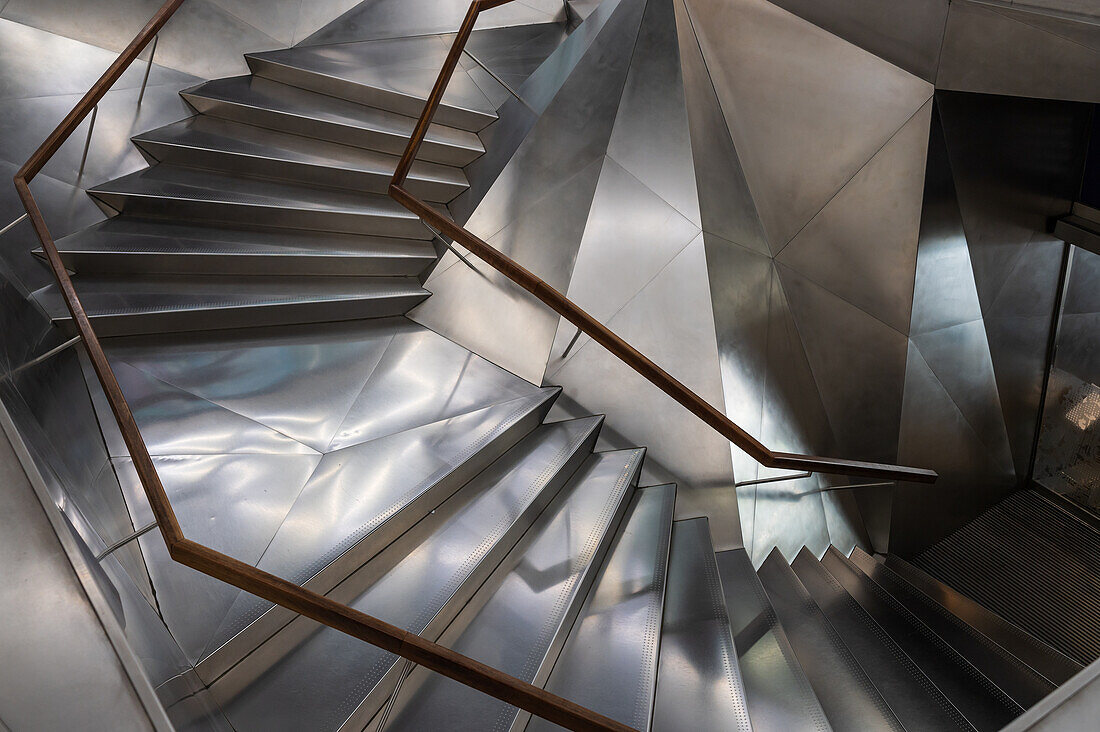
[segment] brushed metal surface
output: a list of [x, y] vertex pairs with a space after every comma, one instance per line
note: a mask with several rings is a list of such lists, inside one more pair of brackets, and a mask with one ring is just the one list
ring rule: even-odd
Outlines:
[[671, 732], [677, 730], [752, 730], [734, 640], [706, 517], [674, 522], [670, 550], [665, 609], [662, 623], [661, 644], [652, 725], [654, 732]]
[[[593, 454], [530, 531], [530, 538], [518, 545], [440, 639], [442, 644], [538, 685], [545, 682], [612, 540], [639, 472], [644, 450], [625, 450]], [[442, 728], [465, 730], [508, 729], [517, 722], [519, 710], [458, 683], [418, 668], [412, 671], [399, 692], [387, 724], [389, 730], [412, 730]]]
[[861, 666], [811, 597], [780, 552], [774, 549], [759, 569], [759, 576], [770, 602], [815, 693], [831, 725], [838, 730], [904, 730], [903, 726], [875, 687], [874, 681]]
[[[652, 718], [671, 532], [675, 500], [675, 486], [668, 485], [638, 489], [614, 543], [545, 686], [547, 690], [637, 729], [649, 729]], [[526, 731], [562, 729], [539, 718], [532, 718]]]
[[796, 656], [786, 632], [744, 549], [717, 553], [716, 558], [741, 674], [744, 683], [748, 712], [754, 730], [815, 730], [823, 732], [832, 728], [825, 711]]
[[[592, 418], [540, 426], [438, 510], [446, 515], [450, 504], [463, 499], [456, 510], [415, 547], [395, 547], [402, 555], [388, 550], [347, 581], [358, 585], [360, 574], [375, 575], [366, 591], [348, 599], [350, 606], [427, 637], [436, 638], [584, 460], [594, 444], [601, 420]], [[299, 618], [214, 684], [214, 690], [237, 729], [258, 729], [282, 726], [362, 728], [393, 689], [403, 664], [397, 656]], [[371, 571], [376, 562], [392, 568]], [[287, 705], [289, 698], [300, 698], [301, 703]], [[341, 586], [339, 595], [349, 593]]]

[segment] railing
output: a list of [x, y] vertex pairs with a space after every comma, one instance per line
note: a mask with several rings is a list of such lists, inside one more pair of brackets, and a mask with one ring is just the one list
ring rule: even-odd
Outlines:
[[513, 0], [473, 0], [460, 28], [389, 186], [390, 195], [437, 230], [445, 234], [541, 301], [695, 415], [763, 466], [772, 468], [930, 483], [937, 479], [937, 474], [931, 470], [771, 451], [730, 419], [543, 280], [407, 191], [403, 186], [476, 22], [481, 12], [510, 3]]
[[[170, 556], [173, 560], [363, 641], [569, 729], [628, 732], [627, 726], [412, 633], [351, 608], [191, 540], [182, 531], [129, 406], [69, 276], [28, 185], [185, 1], [168, 0], [14, 176], [14, 183], [117, 422]], [[401, 188], [479, 13], [512, 0], [474, 0], [390, 184], [392, 196], [555, 310], [765, 466], [929, 482], [937, 477], [932, 471], [772, 452], [546, 283]]]

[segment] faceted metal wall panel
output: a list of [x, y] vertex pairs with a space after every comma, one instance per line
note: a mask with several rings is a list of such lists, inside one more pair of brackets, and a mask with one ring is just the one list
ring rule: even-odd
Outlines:
[[[1033, 25], [1035, 14], [977, 4], [960, 0], [952, 4], [943, 42], [937, 88], [994, 94], [1100, 102], [1100, 25], [1072, 24], [1073, 38]], [[1080, 43], [1082, 34], [1087, 44]]]
[[763, 0], [686, 0], [716, 90], [773, 252], [778, 252], [931, 96], [931, 85]]
[[949, 8], [949, 0], [769, 0], [777, 5], [927, 81], [935, 81], [941, 42]]
[[930, 99], [777, 255], [777, 260], [900, 332], [907, 333], [909, 327], [928, 135], [932, 103]]

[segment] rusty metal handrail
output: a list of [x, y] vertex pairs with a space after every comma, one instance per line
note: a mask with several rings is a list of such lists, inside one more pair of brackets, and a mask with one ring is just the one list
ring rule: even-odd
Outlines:
[[777, 452], [773, 452], [694, 392], [546, 282], [406, 190], [403, 186], [480, 13], [509, 3], [513, 0], [473, 0], [465, 17], [389, 186], [389, 193], [393, 198], [551, 308], [647, 380], [656, 386], [762, 465], [772, 468], [930, 483], [939, 477], [934, 471], [918, 468]]
[[167, 0], [140, 32], [17, 173], [13, 180], [74, 322], [111, 407], [171, 557], [175, 561], [335, 629], [348, 634], [566, 728], [607, 732], [631, 732], [632, 728], [396, 626], [356, 610], [189, 539], [183, 533], [128, 404], [70, 278], [28, 185], [185, 0]]

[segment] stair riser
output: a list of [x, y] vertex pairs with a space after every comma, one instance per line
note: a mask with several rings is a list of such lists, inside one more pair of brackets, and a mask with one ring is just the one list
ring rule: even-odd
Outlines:
[[435, 261], [435, 257], [421, 256], [398, 257], [312, 256], [306, 254], [268, 255], [140, 253], [128, 252], [60, 252], [67, 269], [82, 274], [203, 274], [243, 275], [364, 276], [417, 276]]
[[[393, 516], [385, 523], [304, 584], [306, 588], [322, 594], [328, 594], [445, 501], [543, 421], [553, 403], [554, 399], [548, 399], [540, 407], [519, 418], [460, 466]], [[195, 669], [204, 681], [210, 684], [288, 625], [297, 615], [275, 605], [198, 664]]]
[[[426, 100], [392, 90], [371, 87], [330, 76], [277, 63], [265, 59], [245, 56], [251, 71], [258, 76], [319, 93], [374, 107], [384, 109], [415, 118], [419, 117], [425, 106]], [[442, 104], [433, 119], [436, 123], [476, 132], [484, 128], [495, 119], [491, 116]]]
[[211, 201], [92, 192], [93, 199], [108, 213], [121, 212], [146, 218], [196, 221], [356, 234], [413, 239], [427, 241], [434, 236], [418, 219], [336, 211], [307, 210], [261, 205], [248, 205]]
[[[302, 324], [385, 317], [403, 315], [424, 299], [425, 295], [370, 299], [355, 299], [318, 302], [298, 302], [267, 305], [250, 305], [202, 310], [184, 310], [149, 313], [94, 315], [90, 319], [97, 333], [102, 337], [221, 329], [289, 324]], [[68, 333], [75, 334], [76, 330], [70, 318], [62, 318], [53, 322]]]
[[[377, 130], [368, 130], [246, 105], [185, 94], [185, 98], [191, 106], [201, 113], [248, 124], [386, 153], [399, 156], [405, 151], [409, 137]], [[463, 167], [480, 156], [483, 152], [436, 143], [426, 139], [419, 151], [418, 159], [459, 167]]]
[[[263, 157], [169, 144], [148, 140], [135, 140], [141, 149], [155, 160], [164, 163], [222, 171], [249, 176], [254, 176], [386, 195], [393, 171], [369, 172], [321, 166]], [[468, 187], [448, 183], [412, 178], [407, 183], [411, 192], [430, 202], [446, 203], [462, 193]]]

